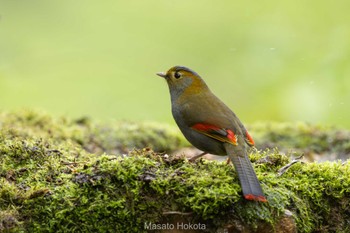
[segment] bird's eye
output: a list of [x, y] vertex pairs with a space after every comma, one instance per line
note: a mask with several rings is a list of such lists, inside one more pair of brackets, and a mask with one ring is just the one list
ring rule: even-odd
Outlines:
[[179, 72], [175, 72], [174, 75], [175, 78], [178, 79], [182, 76], [181, 75]]

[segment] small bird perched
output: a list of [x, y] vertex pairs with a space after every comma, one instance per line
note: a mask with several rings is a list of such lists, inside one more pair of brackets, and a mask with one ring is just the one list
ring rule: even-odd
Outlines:
[[254, 146], [254, 141], [236, 115], [217, 97], [212, 93], [206, 84], [198, 74], [190, 69], [182, 66], [176, 66], [169, 69], [166, 73], [162, 72], [156, 74], [166, 79], [169, 88], [171, 97], [172, 111], [173, 116], [179, 128], [186, 138], [192, 145], [201, 150], [205, 153], [209, 153], [219, 155], [228, 155], [230, 159], [233, 163], [239, 178], [244, 198], [248, 200], [267, 202], [251, 163], [247, 154], [247, 145]]

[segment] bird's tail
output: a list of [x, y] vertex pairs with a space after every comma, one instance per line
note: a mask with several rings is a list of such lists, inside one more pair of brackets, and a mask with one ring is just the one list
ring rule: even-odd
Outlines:
[[244, 198], [248, 200], [258, 201], [263, 202], [267, 202], [258, 179], [247, 154], [245, 147], [239, 145], [237, 146], [231, 144], [225, 143], [225, 148], [228, 155], [234, 166], [239, 178]]

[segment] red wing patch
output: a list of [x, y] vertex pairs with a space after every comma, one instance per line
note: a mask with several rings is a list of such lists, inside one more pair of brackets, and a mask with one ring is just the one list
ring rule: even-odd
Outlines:
[[237, 136], [233, 133], [234, 132], [228, 129], [226, 130], [227, 134], [227, 137], [233, 144], [238, 145], [237, 142]]
[[220, 130], [220, 128], [213, 125], [205, 124], [202, 123], [198, 123], [194, 125], [190, 128], [193, 128], [199, 131], [209, 131], [213, 130], [215, 131]]
[[246, 132], [246, 133], [245, 137], [246, 135], [245, 139], [246, 143], [250, 146], [254, 146], [255, 144], [254, 140], [253, 139], [249, 133], [248, 132], [247, 130]]
[[213, 125], [202, 123], [198, 123], [190, 127], [197, 131], [205, 135], [215, 139], [223, 142], [227, 142], [232, 144], [237, 145], [237, 137], [232, 130], [228, 129], [221, 128]]

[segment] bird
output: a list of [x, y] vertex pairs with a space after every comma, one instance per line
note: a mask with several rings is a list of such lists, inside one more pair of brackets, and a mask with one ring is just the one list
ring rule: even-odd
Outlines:
[[171, 100], [171, 108], [173, 117], [180, 130], [186, 139], [195, 147], [204, 152], [197, 157], [201, 156], [207, 153], [224, 156], [227, 155], [232, 162], [238, 175], [244, 199], [251, 201], [267, 202], [259, 181], [248, 156], [247, 149], [250, 146], [254, 146], [254, 141], [253, 139], [235, 113], [216, 96], [212, 92], [198, 73], [184, 66], [174, 66], [166, 72], [158, 72], [157, 75], [165, 79], [169, 88]]

